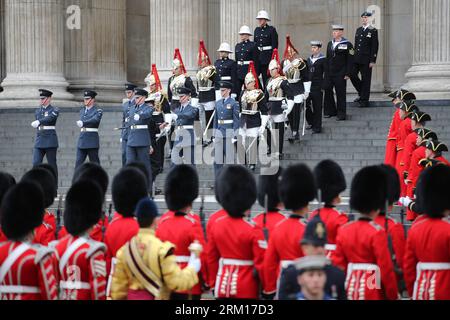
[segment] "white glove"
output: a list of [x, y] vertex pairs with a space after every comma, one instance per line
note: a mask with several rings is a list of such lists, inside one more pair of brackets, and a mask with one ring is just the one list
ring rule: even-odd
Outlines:
[[76, 122], [77, 126], [80, 128], [84, 127], [83, 126], [83, 122], [80, 120]]
[[236, 142], [238, 141], [237, 138], [232, 138], [231, 140], [232, 144], [238, 143]]
[[305, 100], [307, 100], [309, 97], [310, 92], [309, 94], [309, 92], [305, 92], [303, 95]]
[[139, 114], [135, 114], [134, 116], [134, 120], [137, 121], [141, 120], [140, 119], [140, 115]]
[[263, 135], [266, 129], [266, 127], [270, 119], [270, 116], [266, 115], [262, 115], [261, 114], [262, 124], [259, 130], [259, 135]]
[[33, 122], [32, 121], [31, 126], [36, 129], [37, 128], [39, 127], [40, 123], [41, 122], [37, 120]]
[[191, 102], [192, 107], [197, 108], [198, 108], [199, 104], [199, 99], [197, 98], [193, 98], [192, 97]]
[[192, 267], [197, 273], [200, 271], [201, 267], [201, 260], [193, 253], [192, 252], [188, 263], [188, 267]]
[[237, 98], [237, 94], [233, 93], [232, 92], [231, 96], [234, 100], [235, 99]]
[[407, 207], [413, 202], [412, 199], [411, 199], [408, 197], [406, 197], [405, 199], [404, 197], [403, 204], [406, 208]]
[[293, 100], [288, 100], [287, 103], [287, 109], [284, 110], [283, 113], [285, 115], [286, 119], [290, 113], [291, 113], [293, 109], [295, 104]]
[[305, 92], [309, 97], [309, 94], [311, 91], [312, 82], [310, 81], [308, 82], [304, 82], [304, 86]]
[[294, 97], [294, 102], [295, 104], [299, 104], [303, 103], [305, 99], [304, 94], [301, 94]]

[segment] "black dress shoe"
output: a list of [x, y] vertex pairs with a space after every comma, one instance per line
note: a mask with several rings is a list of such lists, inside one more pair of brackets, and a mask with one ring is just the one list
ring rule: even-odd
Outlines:
[[336, 121], [345, 121], [346, 119], [346, 117], [337, 117]]
[[279, 160], [284, 160], [284, 154], [280, 154], [279, 156]]
[[162, 190], [157, 188], [156, 188], [154, 192], [156, 196], [157, 195], [161, 195], [162, 194]]
[[324, 118], [330, 118], [335, 117], [338, 115], [325, 115]]
[[367, 101], [360, 101], [359, 104], [359, 106], [357, 107], [362, 108], [368, 108], [369, 106], [369, 102]]
[[362, 100], [360, 99], [362, 98], [358, 97], [353, 101], [355, 102], [359, 102]]
[[312, 130], [313, 128], [313, 126], [311, 125], [309, 125], [305, 128], [308, 130]]
[[313, 130], [312, 134], [321, 134], [321, 130]]
[[257, 171], [256, 170], [256, 165], [250, 165], [249, 167], [249, 171], [250, 170], [253, 172]]

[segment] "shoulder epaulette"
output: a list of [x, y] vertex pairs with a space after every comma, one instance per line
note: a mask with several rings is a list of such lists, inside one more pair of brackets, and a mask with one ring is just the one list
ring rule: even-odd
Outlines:
[[106, 250], [106, 245], [103, 243], [95, 241], [91, 239], [88, 240], [89, 248], [89, 249], [87, 253], [86, 252], [86, 257], [89, 258], [95, 253], [99, 251], [101, 251], [105, 252]]
[[53, 254], [54, 253], [54, 249], [40, 245], [33, 245], [32, 247], [36, 250], [35, 260], [34, 260], [36, 265], [37, 264], [39, 263], [46, 257]]

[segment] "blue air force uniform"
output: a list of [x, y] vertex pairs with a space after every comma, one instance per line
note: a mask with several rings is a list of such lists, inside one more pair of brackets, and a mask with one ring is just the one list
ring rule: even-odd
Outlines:
[[[127, 144], [127, 163], [138, 162], [143, 163], [146, 167], [150, 178], [151, 176], [150, 153], [151, 140], [148, 125], [149, 121], [152, 117], [154, 109], [144, 103], [140, 105], [135, 104], [130, 113], [130, 131]], [[137, 97], [148, 97], [148, 92], [143, 89], [137, 89], [135, 92]]]
[[[122, 147], [122, 165], [125, 166], [127, 162], [126, 160], [126, 156], [127, 144], [130, 128], [129, 127], [130, 118], [130, 113], [135, 104], [135, 101], [134, 96], [131, 100], [129, 99], [125, 99], [123, 104], [122, 105], [122, 111], [123, 115], [122, 122], [121, 143]], [[133, 91], [137, 88], [135, 87], [137, 86], [130, 84], [126, 85], [126, 91]]]
[[[77, 168], [84, 163], [88, 156], [91, 163], [92, 162], [100, 164], [99, 153], [100, 144], [98, 131], [103, 114], [103, 111], [95, 105], [90, 108], [83, 107], [80, 112], [80, 119], [78, 123], [79, 127], [81, 125], [80, 131], [81, 131], [78, 142], [77, 151], [76, 168]], [[85, 91], [85, 99], [94, 99], [97, 95], [97, 93], [93, 91]]]
[[[214, 166], [216, 178], [217, 178], [221, 170], [225, 164], [230, 164], [234, 163], [234, 146], [229, 142], [233, 139], [237, 139], [240, 122], [239, 116], [240, 110], [239, 104], [233, 97], [228, 97], [228, 98], [220, 100], [216, 102], [216, 109], [214, 120], [215, 151], [215, 157]], [[219, 85], [223, 88], [232, 89], [232, 84], [228, 82], [223, 82]]]
[[[42, 106], [35, 111], [35, 120], [31, 125], [36, 128], [37, 132], [33, 155], [33, 166], [36, 166], [42, 163], [45, 155], [47, 158], [48, 164], [53, 167], [57, 173], [57, 159], [56, 161], [57, 150], [59, 146], [55, 127], [59, 114], [59, 109], [51, 105], [45, 106], [47, 107]], [[52, 92], [44, 89], [40, 89], [40, 96], [42, 100], [49, 98], [54, 94]]]

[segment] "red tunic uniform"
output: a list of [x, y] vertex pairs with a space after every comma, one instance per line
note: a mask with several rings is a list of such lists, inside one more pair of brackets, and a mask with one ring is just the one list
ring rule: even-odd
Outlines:
[[[91, 239], [92, 239], [99, 242], [104, 242], [104, 232], [106, 235], [106, 231], [109, 225], [108, 219], [106, 218], [104, 219], [100, 219], [95, 225], [93, 229], [89, 235]], [[65, 227], [62, 227], [58, 234], [58, 239], [61, 239], [68, 235], [68, 233]]]
[[35, 244], [39, 244], [44, 246], [48, 246], [48, 244], [56, 239], [56, 221], [54, 215], [48, 212], [46, 212], [43, 219], [43, 223], [34, 230], [34, 236], [33, 243]]
[[383, 228], [371, 220], [362, 217], [360, 220], [348, 223], [340, 228], [337, 238], [337, 248], [332, 258], [333, 264], [347, 271], [346, 286], [347, 295], [349, 300], [394, 300], [398, 298], [398, 291], [396, 278], [388, 247], [387, 236]]
[[[168, 217], [172, 217], [176, 214], [175, 213], [174, 211], [168, 211], [161, 216], [159, 221], [161, 222], [163, 220]], [[189, 213], [188, 216], [194, 219], [201, 224], [201, 222], [200, 218], [197, 214], [191, 213]]]
[[405, 280], [409, 295], [416, 300], [450, 300], [450, 223], [448, 219], [434, 219], [426, 217], [411, 226], [406, 245], [406, 250], [404, 260]]
[[399, 109], [397, 109], [393, 116], [387, 139], [386, 146], [385, 160], [384, 163], [393, 167], [397, 166], [396, 165], [397, 151], [397, 138], [399, 126], [402, 120], [401, 121]]
[[53, 261], [52, 251], [45, 247], [17, 242], [8, 241], [0, 244], [0, 300], [56, 300], [58, 297], [57, 276]]
[[[405, 231], [402, 224], [397, 222], [393, 219], [390, 216], [387, 220], [387, 231], [390, 236], [392, 240], [392, 245], [398, 266], [403, 270], [403, 260], [405, 248], [406, 241], [405, 236]], [[374, 220], [374, 222], [381, 226], [386, 232], [386, 217], [382, 215], [378, 215]]]
[[291, 215], [290, 217], [280, 222], [275, 228], [271, 235], [264, 261], [265, 284], [264, 288], [266, 294], [271, 294], [277, 291], [277, 283], [280, 273], [280, 268], [288, 267], [293, 261], [304, 256], [300, 243], [306, 228], [306, 223], [302, 217], [295, 215]]
[[[416, 132], [411, 132], [407, 137], [404, 143], [403, 160], [402, 159], [404, 172], [409, 170], [412, 159], [413, 152], [417, 149], [417, 144], [416, 144], [418, 136]], [[401, 195], [403, 196], [407, 195], [405, 194], [406, 195]]]
[[409, 196], [412, 200], [414, 197], [414, 192], [416, 187], [417, 181], [423, 168], [420, 164], [419, 165], [420, 160], [424, 159], [425, 157], [426, 148], [423, 146], [421, 146], [414, 150], [412, 154], [410, 163], [408, 171], [409, 172], [407, 182], [408, 182], [407, 187], [407, 196]]
[[[264, 255], [267, 243], [264, 239], [263, 231], [252, 222], [246, 220], [246, 218], [235, 218], [228, 216], [224, 216], [221, 218], [217, 219], [212, 228], [208, 242], [208, 270], [211, 287], [215, 287], [215, 297], [220, 298], [251, 299], [259, 299], [259, 288], [260, 284], [264, 285], [263, 280], [263, 265]], [[257, 276], [254, 273], [256, 268]]]
[[[320, 218], [324, 223], [326, 227], [328, 242], [326, 246], [327, 251], [331, 252], [335, 251], [335, 247], [337, 234], [340, 227], [344, 225], [348, 222], [348, 216], [344, 213], [339, 211], [335, 208], [331, 207], [325, 207], [320, 209]], [[310, 216], [309, 220], [313, 219], [317, 215], [319, 211], [315, 210]]]
[[212, 228], [216, 221], [222, 217], [227, 216], [227, 212], [223, 209], [220, 210], [214, 213], [209, 217], [206, 228], [206, 232], [207, 240], [209, 239]]
[[282, 221], [286, 218], [282, 213], [278, 212], [268, 212], [266, 216], [266, 221], [264, 224], [264, 213], [261, 213], [257, 215], [253, 218], [254, 223], [259, 227], [264, 230], [264, 228], [267, 228], [269, 235], [271, 234], [277, 224]]
[[412, 133], [411, 122], [411, 118], [405, 118], [401, 123], [399, 127], [398, 133], [397, 146], [397, 155], [396, 168], [400, 179], [401, 195], [406, 195], [406, 185], [404, 181], [403, 175], [403, 171], [406, 171], [403, 160], [403, 157], [406, 139], [407, 139], [408, 135]]
[[0, 244], [7, 241], [8, 240], [7, 238], [3, 233], [1, 229], [0, 230]]
[[106, 294], [107, 277], [105, 255], [106, 248], [104, 244], [93, 240], [87, 237], [78, 237], [68, 236], [59, 241], [55, 248], [56, 254], [56, 260], [58, 267], [60, 284], [61, 300], [106, 300]]
[[[155, 234], [161, 241], [168, 241], [175, 245], [174, 256], [175, 254], [178, 265], [183, 269], [187, 266], [191, 254], [189, 247], [194, 241], [198, 241], [206, 250], [206, 244], [203, 232], [202, 227], [198, 221], [189, 215], [167, 215], [165, 218], [161, 219]], [[205, 250], [201, 253], [202, 269], [197, 276], [204, 281], [207, 281], [206, 254]], [[177, 291], [177, 293], [185, 294], [202, 295], [202, 283], [200, 282], [189, 291], [182, 292]]]

